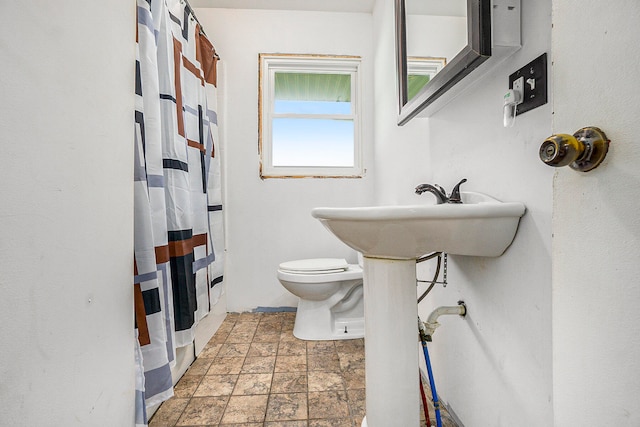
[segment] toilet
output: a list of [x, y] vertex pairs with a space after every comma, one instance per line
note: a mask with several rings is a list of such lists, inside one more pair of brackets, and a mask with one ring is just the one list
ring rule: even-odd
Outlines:
[[308, 259], [284, 262], [278, 267], [277, 276], [282, 285], [290, 292], [299, 297], [293, 335], [301, 340], [339, 340], [360, 338], [364, 337], [363, 271], [361, 265], [350, 264], [344, 259], [322, 258], [320, 259]]

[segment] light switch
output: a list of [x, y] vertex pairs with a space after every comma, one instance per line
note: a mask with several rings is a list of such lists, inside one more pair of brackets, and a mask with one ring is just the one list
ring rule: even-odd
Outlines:
[[522, 93], [521, 102], [518, 103], [516, 113], [518, 115], [538, 107], [547, 103], [547, 66], [546, 53], [545, 53], [509, 76], [509, 88], [515, 91], [522, 86]]
[[531, 78], [527, 79], [527, 84], [529, 84], [530, 88], [531, 91], [535, 90], [535, 82], [536, 82], [535, 78]]

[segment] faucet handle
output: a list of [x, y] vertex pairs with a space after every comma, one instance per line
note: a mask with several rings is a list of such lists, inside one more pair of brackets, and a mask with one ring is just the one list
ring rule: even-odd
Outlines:
[[468, 181], [467, 180], [466, 178], [460, 181], [453, 189], [448, 199], [448, 203], [462, 203], [460, 192], [460, 185]]

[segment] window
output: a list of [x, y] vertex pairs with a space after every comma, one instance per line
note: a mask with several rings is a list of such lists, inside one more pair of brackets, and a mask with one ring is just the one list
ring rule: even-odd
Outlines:
[[305, 55], [282, 55], [260, 54], [259, 130], [259, 146], [261, 165], [261, 178], [282, 177], [361, 177], [363, 173], [360, 135], [358, 70], [360, 63], [360, 57]]

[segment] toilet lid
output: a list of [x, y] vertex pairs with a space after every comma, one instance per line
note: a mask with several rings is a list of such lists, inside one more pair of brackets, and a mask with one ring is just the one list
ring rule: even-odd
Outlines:
[[312, 274], [327, 273], [332, 273], [344, 271], [348, 269], [349, 265], [345, 259], [325, 258], [319, 259], [309, 259], [283, 262], [278, 267], [282, 270], [292, 272]]

